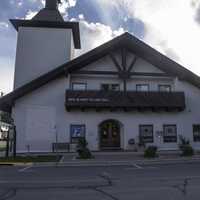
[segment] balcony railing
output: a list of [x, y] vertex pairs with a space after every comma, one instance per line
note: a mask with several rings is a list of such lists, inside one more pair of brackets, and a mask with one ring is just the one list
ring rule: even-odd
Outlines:
[[117, 91], [80, 91], [66, 90], [66, 101], [65, 103], [67, 111], [73, 108], [87, 109], [91, 108], [100, 109], [123, 109], [128, 111], [131, 110], [141, 110], [139, 111], [147, 110], [158, 111], [162, 110], [167, 111], [183, 111], [185, 108], [185, 97], [184, 92], [143, 92], [127, 91], [129, 92]]

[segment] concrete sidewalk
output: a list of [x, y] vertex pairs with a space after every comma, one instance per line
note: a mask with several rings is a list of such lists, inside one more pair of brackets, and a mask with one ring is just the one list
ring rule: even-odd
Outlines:
[[[77, 159], [76, 160], [77, 154], [78, 153], [66, 153], [61, 155], [63, 155], [60, 161], [58, 162], [50, 162], [40, 163], [42, 162], [34, 163], [2, 163], [2, 165], [6, 165], [23, 166], [64, 166], [68, 167], [77, 166], [89, 167], [96, 166], [131, 166], [136, 165], [163, 164], [188, 163], [200, 162], [200, 155], [198, 154], [192, 157], [180, 157], [180, 152], [176, 151], [168, 151], [163, 152], [159, 152], [159, 157], [150, 159], [144, 158], [143, 154], [145, 153], [141, 152], [93, 152], [92, 154], [94, 155], [94, 159], [85, 160]], [[1, 162], [0, 165], [1, 167]]]
[[76, 153], [64, 154], [62, 158], [59, 163], [34, 163], [34, 166], [51, 166], [51, 165], [71, 167], [81, 166], [85, 167], [100, 166], [133, 166], [138, 165], [161, 164], [192, 163], [196, 162], [200, 162], [200, 155], [196, 155], [192, 157], [180, 157], [180, 153], [178, 152], [168, 152], [160, 153], [159, 157], [151, 159], [147, 159], [143, 157], [143, 152], [93, 152], [93, 154], [95, 158], [93, 159], [86, 160], [76, 159], [77, 155]]

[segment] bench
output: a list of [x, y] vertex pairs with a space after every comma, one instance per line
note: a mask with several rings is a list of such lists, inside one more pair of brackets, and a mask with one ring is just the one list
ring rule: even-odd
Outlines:
[[52, 143], [52, 151], [55, 152], [69, 152], [70, 150], [70, 144], [68, 143]]

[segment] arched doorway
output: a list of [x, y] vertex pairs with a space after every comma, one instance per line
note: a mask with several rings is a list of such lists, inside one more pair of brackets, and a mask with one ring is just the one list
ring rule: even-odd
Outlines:
[[120, 128], [121, 130], [120, 123], [116, 120], [107, 120], [103, 122], [99, 125], [100, 143], [100, 149], [104, 150], [109, 149], [120, 149], [121, 143], [120, 139], [121, 141]]

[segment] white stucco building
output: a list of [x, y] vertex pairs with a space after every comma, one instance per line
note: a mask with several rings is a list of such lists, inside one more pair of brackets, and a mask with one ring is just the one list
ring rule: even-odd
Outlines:
[[134, 138], [135, 143], [144, 143], [157, 146], [161, 149], [178, 149], [179, 134], [189, 139], [194, 149], [200, 149], [200, 77], [158, 52], [154, 49], [128, 33], [122, 35], [100, 46], [81, 56], [74, 58], [74, 49], [81, 49], [78, 22], [65, 22], [57, 9], [58, 0], [46, 0], [46, 6], [31, 20], [10, 20], [18, 34], [15, 70], [14, 91], [0, 99], [0, 110], [11, 113], [16, 127], [16, 148], [18, 153], [30, 151], [35, 152], [52, 152], [53, 143], [60, 143], [75, 144], [80, 137], [85, 137], [89, 144], [89, 148], [94, 151], [113, 149], [132, 150], [130, 143]]

